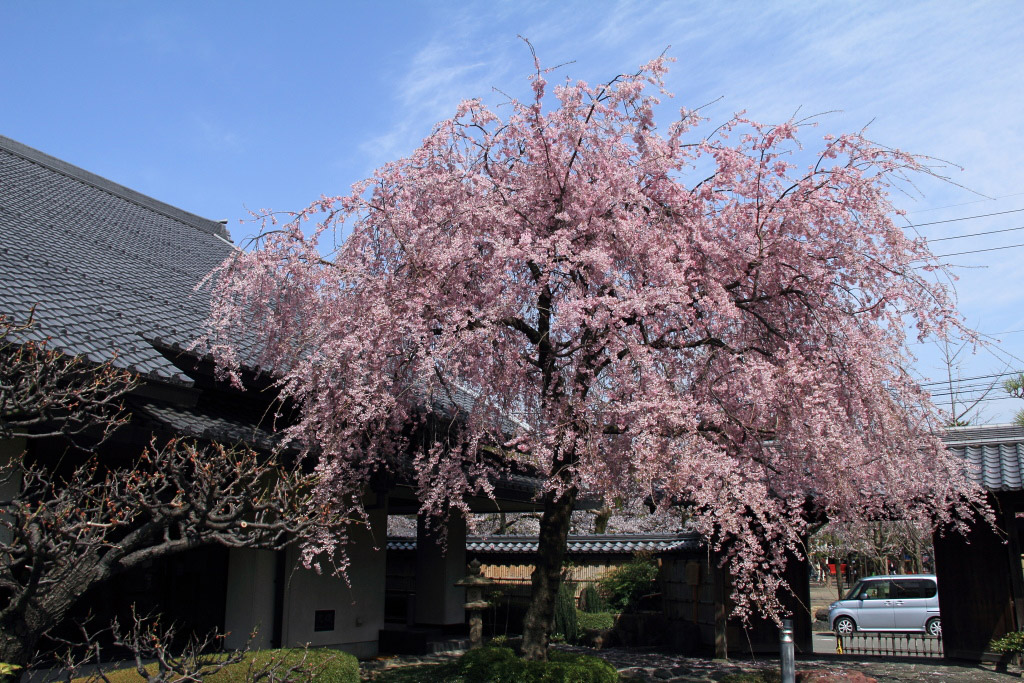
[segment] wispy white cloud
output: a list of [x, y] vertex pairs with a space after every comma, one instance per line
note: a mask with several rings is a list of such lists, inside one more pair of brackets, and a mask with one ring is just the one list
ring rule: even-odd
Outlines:
[[231, 127], [199, 113], [193, 113], [191, 117], [192, 123], [198, 133], [197, 138], [203, 146], [214, 152], [221, 152], [228, 151], [237, 152], [244, 148], [243, 140], [240, 134]]

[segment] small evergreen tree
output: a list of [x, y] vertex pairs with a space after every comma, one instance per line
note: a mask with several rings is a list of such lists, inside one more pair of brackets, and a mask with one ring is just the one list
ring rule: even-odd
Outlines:
[[609, 605], [607, 601], [593, 584], [589, 584], [584, 588], [582, 593], [583, 611], [590, 613], [597, 613], [609, 611]]
[[568, 643], [574, 643], [578, 635], [578, 626], [575, 595], [575, 583], [567, 579], [563, 579], [556, 597], [553, 633], [562, 634]]

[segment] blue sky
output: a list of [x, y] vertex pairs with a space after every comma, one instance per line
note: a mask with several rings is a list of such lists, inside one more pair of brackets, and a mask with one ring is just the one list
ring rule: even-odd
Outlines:
[[[0, 133], [191, 212], [228, 221], [237, 242], [252, 230], [239, 222], [249, 208], [298, 209], [322, 193], [339, 193], [389, 159], [408, 153], [462, 98], [502, 99], [493, 89], [522, 94], [533, 62], [517, 34], [529, 37], [546, 66], [573, 61], [559, 73], [596, 82], [632, 69], [667, 49], [676, 60], [666, 82], [676, 96], [661, 114], [666, 123], [675, 108], [715, 102], [703, 112], [717, 122], [740, 110], [765, 123], [832, 110], [812, 136], [870, 126], [870, 135], [879, 142], [954, 162], [966, 170], [948, 169], [959, 186], [921, 179], [918, 194], [897, 198], [915, 224], [1024, 209], [1024, 5], [1017, 2], [424, 2], [64, 2], [0, 0]], [[1024, 368], [1024, 247], [955, 256], [959, 302], [969, 324], [1001, 341], [985, 352], [962, 352], [959, 375], [970, 378]], [[920, 233], [937, 239], [1024, 226], [1024, 211], [922, 227]], [[1024, 244], [1024, 230], [934, 243], [936, 254]], [[925, 343], [916, 369], [928, 380], [945, 378], [941, 353]], [[1006, 422], [1024, 401], [985, 401], [981, 421]], [[985, 380], [963, 380], [961, 387], [976, 387]]]

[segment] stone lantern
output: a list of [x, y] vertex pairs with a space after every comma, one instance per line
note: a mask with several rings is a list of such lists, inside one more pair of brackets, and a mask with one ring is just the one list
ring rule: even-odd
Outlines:
[[478, 559], [474, 559], [468, 566], [469, 574], [455, 583], [456, 586], [466, 587], [466, 599], [465, 608], [470, 614], [469, 622], [470, 626], [470, 648], [475, 649], [482, 646], [482, 612], [490, 605], [483, 597], [484, 590], [495, 582], [481, 574], [481, 564]]

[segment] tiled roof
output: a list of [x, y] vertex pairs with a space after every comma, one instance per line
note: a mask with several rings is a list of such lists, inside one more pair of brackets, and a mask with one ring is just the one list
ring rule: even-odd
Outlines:
[[[116, 364], [155, 379], [190, 385], [191, 379], [165, 358], [157, 348], [183, 348], [202, 335], [209, 310], [208, 292], [195, 290], [197, 284], [234, 251], [223, 225], [180, 210], [0, 135], [0, 278], [6, 285], [0, 289], [0, 312], [23, 323], [34, 308], [36, 324], [28, 336], [35, 339], [50, 338], [52, 347], [100, 362], [116, 355]], [[469, 389], [456, 384], [452, 396], [438, 392], [426, 398], [441, 415], [451, 418], [470, 411], [478, 397]], [[502, 430], [509, 433], [526, 426], [503, 416]]]
[[1020, 491], [1024, 489], [1024, 428], [1010, 425], [966, 427], [950, 428], [943, 437], [950, 451], [966, 459], [969, 465], [969, 473], [975, 481], [989, 491]]
[[200, 411], [195, 408], [183, 409], [163, 403], [136, 400], [132, 402], [133, 414], [161, 425], [177, 435], [194, 437], [200, 439], [213, 440], [227, 445], [244, 444], [257, 449], [270, 450], [277, 444], [280, 436], [254, 426], [251, 422], [231, 416]]
[[[615, 534], [593, 535], [572, 535], [568, 537], [567, 549], [570, 554], [632, 554], [639, 551], [646, 551], [660, 553], [683, 550], [694, 550], [702, 547], [703, 542], [699, 534], [692, 533], [682, 534]], [[536, 554], [538, 542], [535, 536], [509, 536], [468, 537], [466, 544], [467, 551], [480, 554]], [[388, 550], [416, 550], [416, 538], [389, 538], [387, 545]]]
[[53, 347], [101, 362], [116, 353], [116, 364], [152, 378], [186, 384], [192, 381], [155, 349], [151, 342], [185, 346], [201, 334], [208, 312], [208, 294], [194, 291], [198, 282], [233, 252], [224, 226], [162, 203], [4, 137], [0, 136], [0, 276], [6, 285], [0, 289], [0, 312], [22, 322], [34, 307], [36, 324], [30, 335], [35, 338], [49, 337]]

